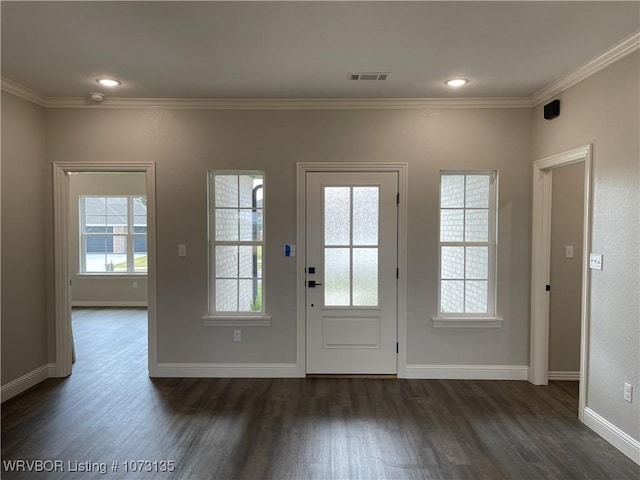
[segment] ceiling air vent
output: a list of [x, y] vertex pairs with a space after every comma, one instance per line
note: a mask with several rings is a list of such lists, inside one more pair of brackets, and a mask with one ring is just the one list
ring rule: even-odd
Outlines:
[[362, 73], [349, 73], [347, 77], [348, 79], [353, 81], [360, 80], [387, 80], [390, 74], [389, 72], [364, 72]]

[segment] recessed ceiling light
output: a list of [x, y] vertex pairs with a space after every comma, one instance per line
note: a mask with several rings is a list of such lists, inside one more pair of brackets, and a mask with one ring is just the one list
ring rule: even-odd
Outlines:
[[468, 80], [460, 78], [456, 78], [445, 81], [445, 84], [451, 87], [459, 87], [464, 85], [468, 83]]
[[100, 84], [107, 87], [113, 87], [121, 85], [122, 82], [121, 82], [117, 80], [105, 78], [95, 80]]

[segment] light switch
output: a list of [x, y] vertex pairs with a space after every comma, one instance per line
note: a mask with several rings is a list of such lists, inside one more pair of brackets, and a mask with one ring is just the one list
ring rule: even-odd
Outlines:
[[602, 270], [603, 256], [604, 255], [600, 254], [591, 253], [589, 258], [590, 262], [589, 264], [590, 268], [590, 269], [601, 270]]
[[574, 258], [574, 247], [572, 246], [565, 246], [565, 258], [569, 259]]
[[182, 244], [179, 244], [178, 247], [178, 256], [181, 257], [186, 257], [186, 245]]

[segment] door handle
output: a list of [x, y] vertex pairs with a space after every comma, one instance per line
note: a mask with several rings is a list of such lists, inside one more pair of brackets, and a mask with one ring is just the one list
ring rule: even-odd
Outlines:
[[315, 288], [317, 286], [321, 286], [322, 284], [323, 283], [319, 283], [313, 280], [309, 280], [307, 283], [307, 286], [310, 288]]

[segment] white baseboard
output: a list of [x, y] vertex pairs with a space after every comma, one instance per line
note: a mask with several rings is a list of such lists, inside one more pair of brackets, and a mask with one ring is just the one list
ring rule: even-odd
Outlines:
[[305, 377], [300, 374], [297, 364], [227, 364], [221, 363], [211, 364], [189, 363], [159, 363], [153, 370], [152, 376], [157, 377], [174, 377], [181, 378], [185, 377], [206, 378], [289, 378]]
[[457, 379], [480, 380], [528, 380], [528, 366], [490, 365], [406, 365], [404, 378], [429, 379]]
[[580, 381], [580, 371], [548, 371], [548, 380], [550, 381], [554, 380], [559, 381]]
[[71, 303], [72, 307], [147, 307], [147, 301], [99, 301], [72, 301]]
[[46, 364], [20, 377], [5, 384], [0, 387], [0, 401], [3, 402], [21, 393], [43, 381], [55, 375], [56, 365], [54, 364]]
[[629, 435], [586, 406], [583, 412], [583, 422], [590, 428], [637, 464], [640, 465], [640, 442]]

